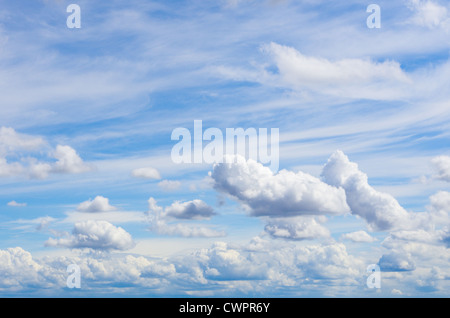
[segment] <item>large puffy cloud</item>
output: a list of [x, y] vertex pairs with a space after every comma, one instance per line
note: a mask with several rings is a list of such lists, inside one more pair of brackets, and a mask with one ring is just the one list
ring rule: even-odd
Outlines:
[[[177, 296], [210, 295], [226, 297], [230, 295], [271, 297], [289, 296], [293, 297], [317, 295], [332, 297], [366, 296], [373, 297], [375, 291], [365, 289], [367, 276], [366, 269], [371, 260], [361, 256], [355, 257], [348, 252], [344, 244], [331, 241], [325, 244], [303, 245], [288, 241], [272, 240], [262, 237], [255, 237], [249, 243], [237, 244], [218, 242], [210, 247], [162, 259], [123, 254], [92, 254], [77, 253], [77, 257], [65, 256], [47, 256], [41, 259], [33, 259], [29, 253], [19, 248], [0, 250], [0, 293], [9, 294], [12, 289], [17, 290], [34, 288], [41, 296], [50, 293], [61, 295], [68, 291], [65, 284], [67, 276], [66, 269], [69, 264], [80, 265], [82, 277], [82, 291], [84, 295], [119, 295], [124, 292], [128, 295], [173, 295]], [[407, 296], [435, 292], [439, 295], [446, 295], [448, 288], [449, 266], [448, 254], [434, 251], [429, 255], [434, 257], [430, 262], [436, 266], [419, 268], [420, 262], [413, 261], [411, 252], [396, 250], [385, 253], [380, 258], [380, 266], [385, 269], [382, 278], [382, 289], [376, 294], [389, 296], [389, 292], [394, 288], [402, 290]]]
[[360, 273], [361, 269], [364, 265], [362, 261], [355, 257], [348, 254], [347, 250], [344, 244], [340, 243], [332, 243], [325, 245], [315, 245], [299, 247], [297, 251], [297, 265], [304, 273], [305, 277], [320, 279], [325, 279], [338, 280], [348, 278], [354, 278]]
[[151, 230], [160, 234], [169, 235], [174, 235], [186, 237], [217, 237], [226, 235], [223, 231], [219, 231], [207, 226], [183, 223], [173, 223], [174, 220], [178, 221], [182, 220], [186, 221], [193, 220], [202, 220], [211, 218], [215, 213], [212, 207], [211, 207], [201, 200], [195, 200], [184, 202], [177, 201], [165, 208], [159, 206], [154, 198], [150, 197], [148, 201], [149, 207], [147, 215]]
[[349, 209], [347, 205], [344, 190], [327, 184], [308, 174], [301, 172], [295, 173], [291, 171], [282, 170], [275, 175], [270, 169], [251, 159], [247, 161], [241, 156], [236, 156], [234, 160], [228, 160], [223, 163], [215, 164], [211, 176], [214, 181], [214, 187], [218, 190], [234, 197], [251, 210], [252, 215], [257, 216], [285, 217], [307, 215], [321, 215], [328, 214], [335, 215], [347, 213]]
[[360, 216], [367, 221], [370, 229], [375, 230], [388, 230], [402, 228], [415, 228], [419, 226], [425, 226], [425, 222], [428, 218], [428, 214], [424, 213], [411, 213], [406, 211], [398, 202], [394, 197], [386, 193], [379, 192], [369, 185], [367, 175], [359, 170], [357, 164], [349, 161], [348, 157], [341, 151], [336, 151], [329, 159], [322, 172], [323, 180], [329, 184], [334, 186], [344, 188], [348, 205], [350, 207], [352, 214]]
[[[29, 282], [35, 282], [38, 280], [37, 273], [40, 268], [39, 264], [33, 261], [30, 253], [26, 251], [19, 247], [15, 248], [9, 248], [5, 250], [0, 250], [0, 276], [1, 286], [14, 286], [23, 284], [22, 278], [27, 278]], [[17, 279], [17, 277], [21, 277], [21, 280]]]
[[4, 250], [0, 250], [0, 291], [14, 291], [24, 289], [41, 288], [47, 288], [54, 285], [54, 283], [58, 281], [58, 277], [53, 273], [54, 271], [40, 264], [34, 260], [31, 254], [20, 247], [16, 247], [14, 248], [9, 248]]
[[71, 235], [57, 239], [51, 238], [46, 241], [46, 246], [76, 248], [88, 248], [96, 250], [127, 250], [133, 248], [135, 244], [130, 234], [120, 227], [117, 227], [107, 221], [99, 220], [87, 220], [89, 221], [80, 222], [75, 224]]
[[265, 227], [265, 231], [273, 237], [276, 238], [281, 238], [293, 240], [304, 240], [330, 237], [330, 231], [319, 223], [316, 218], [310, 217], [305, 217], [301, 217], [269, 219]]

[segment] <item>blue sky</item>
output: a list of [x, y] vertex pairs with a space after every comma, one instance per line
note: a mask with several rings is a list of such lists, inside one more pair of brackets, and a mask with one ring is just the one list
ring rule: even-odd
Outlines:
[[[450, 93], [450, 7], [446, 1], [430, 0], [379, 1], [382, 28], [369, 29], [366, 23], [368, 1], [219, 0], [215, 1], [12, 1], [0, 0], [0, 296], [126, 297], [216, 296], [267, 297], [448, 297], [450, 272], [449, 230], [450, 192]], [[241, 158], [232, 164], [175, 164], [171, 157], [172, 131], [178, 127], [194, 130], [194, 120], [202, 120], [203, 128], [279, 128], [279, 171], [271, 171], [262, 164]], [[368, 289], [366, 266], [379, 263], [382, 272], [381, 289]], [[81, 7], [81, 29], [68, 29], [66, 7], [73, 2]], [[81, 266], [81, 289], [66, 288], [67, 265]]]

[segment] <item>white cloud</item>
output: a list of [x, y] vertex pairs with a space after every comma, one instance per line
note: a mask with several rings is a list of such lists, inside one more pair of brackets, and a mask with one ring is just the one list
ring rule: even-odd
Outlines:
[[19, 203], [14, 200], [7, 203], [8, 206], [17, 207], [23, 207], [27, 206], [27, 203]]
[[44, 179], [48, 177], [48, 174], [52, 171], [52, 167], [50, 164], [37, 162], [34, 160], [30, 163], [29, 170], [29, 176], [34, 179]]
[[[39, 161], [30, 154], [30, 152], [37, 151], [41, 151], [49, 146], [42, 138], [18, 133], [12, 128], [0, 127], [0, 177], [9, 177], [24, 174], [31, 178], [38, 179], [46, 179], [50, 173], [80, 173], [90, 171], [92, 167], [83, 162], [75, 150], [69, 146], [64, 146], [58, 145], [55, 150], [50, 152], [49, 157], [57, 159], [57, 162], [45, 162]], [[8, 162], [7, 155], [17, 159], [13, 162]]]
[[151, 197], [148, 201], [149, 207], [147, 215], [150, 225], [149, 229], [160, 234], [167, 235], [173, 235], [187, 237], [218, 237], [226, 235], [223, 231], [219, 231], [206, 226], [200, 225], [181, 223], [168, 223], [172, 220], [195, 220], [208, 219], [215, 214], [213, 209], [204, 202], [200, 200], [196, 200], [184, 202], [175, 202], [170, 206], [163, 208], [157, 205], [157, 203], [155, 199]]
[[117, 209], [115, 207], [110, 205], [109, 203], [109, 199], [102, 196], [97, 196], [93, 199], [95, 200], [90, 200], [80, 203], [77, 208], [77, 211], [84, 212], [107, 212], [112, 211]]
[[429, 215], [425, 213], [408, 213], [390, 194], [379, 192], [369, 185], [367, 175], [360, 171], [357, 164], [349, 161], [348, 157], [341, 151], [336, 151], [329, 159], [322, 172], [323, 180], [329, 184], [337, 187], [341, 187], [345, 190], [347, 202], [352, 214], [357, 215], [366, 220], [371, 230], [382, 230], [415, 228], [419, 226], [425, 226]]
[[178, 219], [207, 219], [215, 214], [213, 208], [211, 207], [201, 200], [196, 199], [191, 201], [183, 202], [176, 201], [170, 206], [165, 208], [165, 213], [168, 217], [172, 217]]
[[196, 255], [204, 267], [204, 274], [206, 278], [214, 280], [242, 280], [263, 279], [267, 279], [267, 269], [264, 263], [256, 264], [251, 262], [251, 261], [247, 256], [242, 254], [239, 250], [231, 248], [224, 242], [217, 242], [210, 248], [199, 251]]
[[350, 240], [354, 242], [363, 242], [368, 243], [372, 242], [377, 241], [377, 239], [371, 236], [366, 232], [362, 230], [360, 231], [359, 231], [348, 233], [342, 235], [341, 238]]
[[305, 277], [320, 279], [333, 279], [337, 280], [354, 277], [360, 273], [361, 268], [363, 265], [361, 261], [355, 257], [349, 255], [344, 244], [340, 243], [333, 243], [326, 245], [316, 245], [301, 247], [297, 249], [297, 265], [304, 273]]
[[450, 220], [449, 216], [450, 210], [450, 192], [444, 191], [440, 191], [430, 197], [430, 201], [431, 205], [428, 208], [430, 214], [435, 224], [438, 224], [442, 226], [450, 226]]
[[268, 45], [264, 46], [263, 50], [271, 55], [278, 70], [279, 74], [272, 74], [274, 77], [273, 81], [282, 83], [287, 86], [297, 90], [310, 89], [321, 93], [356, 98], [363, 98], [378, 99], [391, 98], [403, 93], [400, 89], [404, 84], [411, 83], [411, 79], [403, 71], [398, 63], [393, 61], [375, 62], [370, 60], [356, 59], [344, 59], [336, 61], [331, 61], [324, 58], [306, 56], [302, 54], [294, 48], [277, 44], [272, 42]]
[[16, 230], [35, 231], [40, 231], [48, 227], [49, 224], [56, 221], [56, 219], [52, 217], [48, 216], [42, 216], [44, 217], [40, 217], [32, 219], [22, 219], [14, 220], [8, 223], [14, 224], [18, 224], [18, 226], [17, 226], [12, 227]]
[[54, 247], [81, 248], [88, 248], [96, 250], [125, 250], [133, 248], [135, 245], [130, 234], [120, 227], [117, 227], [106, 221], [100, 220], [91, 220], [87, 221], [81, 222], [75, 224], [71, 235], [59, 239], [49, 238], [44, 245]]
[[440, 27], [450, 31], [450, 19], [447, 8], [433, 1], [427, 0], [410, 0], [408, 4], [409, 4], [410, 9], [414, 11], [414, 16], [410, 20], [411, 23], [433, 29]]
[[410, 254], [405, 253], [401, 252], [392, 252], [383, 255], [380, 259], [378, 263], [382, 272], [393, 272], [412, 271], [416, 268], [415, 264], [412, 259]]
[[69, 146], [58, 145], [53, 153], [53, 157], [57, 159], [57, 162], [53, 165], [53, 169], [55, 172], [68, 173], [81, 173], [86, 172], [92, 169], [91, 167], [84, 163], [75, 150]]
[[5, 127], [1, 126], [0, 129], [0, 155], [4, 155], [8, 153], [14, 152], [18, 150], [25, 150], [30, 151], [37, 150], [46, 144], [44, 140], [40, 137], [36, 137], [24, 134], [20, 134], [16, 132], [13, 128], [9, 127]]
[[177, 181], [169, 180], [164, 180], [160, 182], [159, 181], [158, 185], [160, 188], [166, 191], [174, 191], [181, 187], [181, 182]]
[[402, 291], [397, 289], [392, 289], [391, 292], [393, 295], [403, 295]]
[[400, 249], [402, 244], [421, 243], [431, 245], [437, 245], [442, 244], [445, 237], [449, 234], [446, 228], [442, 230], [431, 230], [427, 231], [422, 229], [413, 230], [409, 230], [395, 231], [390, 233], [388, 237], [385, 238], [382, 244], [386, 247], [390, 249]]
[[157, 169], [149, 167], [145, 167], [147, 168], [142, 168], [134, 169], [132, 172], [132, 176], [140, 178], [150, 179], [154, 179], [156, 180], [161, 179], [161, 177], [159, 172]]
[[0, 285], [3, 288], [9, 288], [13, 287], [16, 288], [42, 284], [39, 273], [42, 268], [40, 265], [33, 260], [31, 254], [19, 247], [14, 248], [9, 248], [5, 250], [0, 250]]
[[276, 238], [281, 238], [295, 240], [304, 240], [320, 238], [325, 238], [330, 237], [330, 231], [319, 223], [314, 217], [309, 217], [302, 216], [298, 217], [269, 219], [265, 227], [265, 231], [273, 237]]
[[448, 156], [439, 156], [432, 159], [432, 163], [437, 171], [437, 175], [434, 176], [434, 178], [445, 181], [450, 182], [450, 157]]
[[7, 177], [17, 175], [21, 173], [24, 169], [22, 165], [16, 162], [12, 163], [8, 163], [6, 159], [1, 157], [0, 158], [0, 177]]
[[214, 187], [218, 190], [234, 197], [251, 210], [252, 215], [259, 216], [284, 217], [306, 215], [321, 215], [326, 214], [337, 215], [349, 212], [343, 189], [331, 186], [308, 174], [301, 172], [295, 173], [291, 171], [282, 170], [275, 174], [268, 168], [253, 160], [246, 161], [243, 157], [237, 155], [236, 160], [214, 165], [211, 175], [214, 181]]

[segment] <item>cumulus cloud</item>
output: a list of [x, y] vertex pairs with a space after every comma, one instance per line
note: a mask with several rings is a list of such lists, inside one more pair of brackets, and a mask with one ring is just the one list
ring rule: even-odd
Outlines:
[[77, 211], [84, 212], [104, 212], [113, 211], [117, 209], [115, 207], [110, 205], [109, 203], [109, 199], [102, 196], [97, 196], [92, 200], [90, 200], [80, 203], [77, 208]]
[[54, 164], [53, 169], [55, 172], [68, 173], [80, 173], [90, 171], [91, 167], [84, 163], [75, 150], [69, 146], [58, 145], [53, 153], [53, 157], [58, 160]]
[[382, 272], [394, 272], [411, 271], [415, 270], [416, 267], [410, 255], [406, 253], [396, 252], [392, 252], [383, 255], [380, 259], [378, 263]]
[[154, 179], [156, 180], [161, 179], [161, 177], [159, 172], [157, 169], [149, 167], [145, 167], [147, 168], [142, 168], [134, 169], [132, 172], [132, 176], [140, 178], [150, 179]]
[[320, 238], [325, 238], [330, 237], [330, 231], [319, 223], [315, 218], [311, 217], [307, 217], [301, 216], [301, 217], [269, 219], [265, 227], [265, 231], [273, 237], [294, 240], [304, 240]]
[[394, 197], [386, 193], [379, 192], [369, 185], [367, 175], [360, 171], [357, 164], [349, 161], [348, 157], [341, 151], [336, 151], [329, 159], [322, 172], [323, 180], [327, 183], [345, 190], [347, 202], [352, 214], [359, 216], [366, 220], [371, 230], [388, 230], [402, 228], [415, 228], [421, 225], [424, 225], [428, 215], [424, 213], [411, 213], [406, 211], [397, 201]]
[[298, 268], [301, 268], [304, 273], [305, 277], [309, 277], [319, 279], [333, 279], [337, 280], [345, 278], [354, 277], [359, 274], [363, 265], [362, 261], [353, 256], [349, 255], [344, 244], [340, 243], [332, 243], [325, 245], [314, 245], [301, 247], [296, 250], [297, 256], [296, 260]]
[[149, 213], [158, 214], [162, 217], [167, 218], [193, 220], [208, 219], [215, 214], [213, 208], [211, 207], [201, 200], [195, 200], [183, 202], [177, 201], [173, 203], [169, 206], [164, 208], [159, 207], [155, 199], [151, 197], [148, 201], [149, 205]]
[[366, 232], [362, 230], [360, 231], [359, 231], [348, 233], [342, 235], [341, 238], [350, 240], [354, 242], [361, 242], [368, 243], [372, 242], [377, 241], [377, 239], [371, 236]]
[[436, 169], [437, 173], [434, 177], [434, 178], [445, 181], [450, 182], [450, 157], [448, 156], [439, 156], [432, 159], [432, 163]]
[[71, 235], [57, 239], [53, 238], [48, 239], [45, 244], [46, 246], [55, 247], [80, 248], [88, 248], [96, 250], [103, 250], [107, 251], [112, 250], [127, 250], [133, 248], [135, 245], [130, 234], [120, 227], [117, 227], [106, 221], [100, 220], [87, 220], [89, 221], [80, 222], [75, 224]]
[[184, 202], [177, 201], [165, 208], [158, 206], [156, 200], [151, 197], [148, 201], [149, 207], [147, 215], [150, 225], [149, 229], [160, 234], [169, 235], [174, 235], [186, 237], [218, 237], [226, 235], [223, 231], [219, 231], [206, 226], [181, 223], [173, 223], [174, 220], [202, 220], [211, 218], [215, 213], [212, 207], [211, 207], [201, 200], [195, 200]]
[[[69, 146], [58, 145], [55, 149], [49, 152], [47, 161], [39, 161], [33, 157], [32, 152], [45, 150], [48, 150], [49, 147], [43, 138], [17, 133], [13, 128], [1, 127], [0, 130], [0, 177], [8, 177], [22, 175], [22, 174], [34, 179], [46, 179], [50, 173], [80, 173], [89, 171], [93, 168], [85, 163], [73, 148]], [[18, 159], [12, 162], [8, 162], [9, 156]]]
[[191, 201], [183, 202], [176, 201], [170, 206], [165, 209], [165, 213], [168, 217], [172, 217], [178, 219], [202, 219], [209, 218], [215, 214], [213, 208], [211, 207], [201, 200], [196, 199]]
[[0, 285], [3, 288], [16, 288], [42, 284], [40, 272], [42, 268], [40, 265], [33, 260], [31, 254], [19, 247], [14, 248], [9, 248], [5, 250], [0, 250]]
[[326, 214], [337, 215], [349, 212], [344, 190], [327, 184], [308, 174], [301, 172], [296, 173], [286, 170], [282, 170], [275, 174], [267, 167], [251, 159], [247, 161], [241, 156], [236, 156], [235, 160], [229, 160], [224, 163], [215, 164], [211, 176], [214, 181], [214, 188], [239, 200], [245, 206], [250, 209], [252, 215], [257, 216], [285, 217], [307, 215], [322, 215]]
[[267, 267], [263, 264], [252, 264], [249, 258], [237, 249], [231, 248], [225, 242], [217, 242], [210, 248], [199, 251], [196, 256], [204, 267], [204, 274], [206, 278], [214, 280], [242, 280], [265, 279], [267, 278]]

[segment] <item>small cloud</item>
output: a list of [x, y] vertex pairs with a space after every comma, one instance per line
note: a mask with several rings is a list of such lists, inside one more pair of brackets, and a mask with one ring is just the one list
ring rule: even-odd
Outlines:
[[132, 175], [133, 177], [149, 179], [153, 179], [157, 180], [161, 179], [161, 177], [159, 172], [157, 169], [149, 167], [145, 167], [147, 168], [141, 168], [135, 169], [132, 171]]
[[27, 206], [27, 203], [19, 203], [14, 200], [9, 202], [8, 201], [7, 205], [13, 207], [23, 207]]
[[200, 219], [209, 218], [215, 214], [212, 207], [211, 207], [201, 200], [196, 200], [185, 202], [175, 202], [170, 206], [165, 209], [166, 216], [172, 217], [178, 219]]
[[397, 289], [392, 289], [391, 293], [395, 295], [403, 295], [402, 291]]
[[82, 212], [106, 212], [116, 210], [116, 208], [115, 207], [110, 205], [109, 203], [109, 199], [102, 196], [97, 196], [93, 199], [95, 200], [90, 200], [80, 203], [77, 208], [77, 211]]
[[81, 173], [86, 172], [91, 170], [91, 167], [84, 163], [75, 150], [69, 146], [58, 145], [52, 156], [58, 161], [54, 164], [53, 169], [55, 172], [66, 173]]
[[185, 202], [175, 202], [170, 206], [164, 208], [158, 205], [155, 199], [151, 197], [148, 201], [149, 205], [149, 209], [147, 213], [148, 220], [150, 224], [150, 230], [159, 234], [187, 237], [218, 237], [225, 236], [225, 232], [217, 230], [207, 226], [190, 224], [176, 223], [170, 222], [174, 220], [182, 220], [186, 221], [195, 220], [203, 220], [208, 219], [215, 214], [214, 209], [201, 200], [196, 200]]
[[355, 231], [357, 232], [347, 233], [342, 235], [341, 238], [350, 240], [354, 242], [359, 242], [370, 243], [376, 241], [377, 241], [377, 239], [369, 235], [367, 232], [363, 231]]
[[176, 190], [181, 186], [181, 182], [177, 181], [168, 180], [164, 180], [160, 182], [159, 181], [158, 186], [163, 190], [168, 191], [172, 191]]

